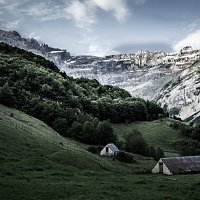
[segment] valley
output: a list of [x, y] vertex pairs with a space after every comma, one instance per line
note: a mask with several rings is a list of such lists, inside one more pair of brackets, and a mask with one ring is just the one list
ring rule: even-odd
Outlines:
[[[161, 175], [144, 174], [143, 170], [149, 170], [157, 163], [151, 159], [135, 155], [136, 164], [123, 164], [118, 161], [92, 154], [86, 150], [87, 146], [67, 138], [62, 137], [44, 123], [17, 110], [0, 105], [0, 158], [1, 162], [0, 171], [0, 196], [2, 200], [7, 199], [71, 199], [119, 199], [123, 198], [130, 199], [134, 198], [155, 200], [169, 198], [178, 200], [181, 199], [198, 199], [199, 189], [199, 181], [200, 175], [181, 175], [172, 177], [168, 177]], [[162, 134], [162, 130], [155, 131], [154, 127], [149, 126], [149, 131], [155, 132], [155, 137], [153, 140], [163, 143], [162, 139], [159, 140], [156, 135]], [[179, 134], [172, 131], [172, 134]], [[9, 191], [12, 187], [12, 192]]]
[[0, 200], [200, 200], [200, 19], [199, 14], [200, 0], [176, 0], [170, 1], [150, 0], [43, 0], [0, 0]]
[[[110, 85], [102, 85], [96, 80], [91, 80], [83, 78], [73, 78], [60, 71], [53, 63], [36, 54], [6, 44], [0, 43], [0, 65], [1, 69], [0, 88], [0, 159], [1, 163], [0, 170], [0, 196], [2, 200], [15, 199], [113, 199], [131, 198], [156, 200], [163, 199], [197, 199], [199, 192], [199, 174], [176, 175], [172, 177], [152, 174], [151, 170], [156, 164], [155, 156], [162, 156], [195, 155], [199, 152], [200, 146], [198, 134], [198, 129], [171, 118], [167, 118], [162, 108], [155, 103], [139, 98], [132, 97], [127, 91]], [[131, 156], [131, 163], [120, 162], [117, 157], [112, 158], [100, 156], [99, 153], [91, 153], [90, 148], [101, 148], [109, 142], [117, 144], [120, 150], [124, 150], [125, 154]], [[125, 139], [127, 134], [138, 133], [137, 138], [143, 143], [138, 143], [145, 152], [141, 155], [134, 152], [126, 152], [127, 147]], [[158, 149], [165, 154], [158, 154]], [[189, 153], [183, 149], [190, 149]], [[154, 154], [150, 154], [153, 148]]]
[[[139, 51], [136, 53], [109, 55], [104, 57], [90, 56], [88, 55], [72, 56], [68, 51], [50, 47], [46, 44], [40, 44], [37, 40], [22, 38], [18, 32], [8, 32], [1, 30], [0, 33], [0, 41], [5, 42], [9, 44], [32, 52], [43, 56], [47, 59], [54, 62], [58, 67], [68, 75], [74, 78], [80, 78], [82, 77], [90, 79], [95, 79], [104, 85], [113, 85], [127, 90], [132, 96], [146, 99], [159, 103], [171, 116], [175, 115], [185, 121], [196, 122], [199, 120], [199, 103], [198, 92], [198, 82], [199, 78], [198, 67], [194, 67], [196, 71], [195, 80], [190, 76], [188, 69], [193, 69], [193, 64], [200, 59], [200, 50], [196, 50], [189, 46], [185, 47], [176, 53], [166, 53], [162, 51], [157, 51], [153, 52], [147, 51]], [[186, 86], [180, 85], [176, 80], [180, 80], [184, 74], [184, 79], [188, 79], [192, 88], [182, 90], [182, 88]], [[171, 83], [180, 87], [180, 93], [178, 87], [173, 94], [167, 88]], [[185, 104], [185, 98], [189, 98]], [[179, 93], [178, 97], [175, 95]], [[175, 109], [178, 112], [174, 112]]]

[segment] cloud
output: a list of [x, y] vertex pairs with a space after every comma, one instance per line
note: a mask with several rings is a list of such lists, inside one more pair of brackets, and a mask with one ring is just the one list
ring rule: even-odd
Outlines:
[[5, 4], [6, 2], [6, 0], [0, 0], [0, 4]]
[[92, 5], [90, 1], [81, 2], [78, 0], [74, 0], [70, 2], [70, 3], [65, 10], [67, 15], [68, 15], [68, 18], [74, 20], [77, 27], [83, 28], [87, 29], [91, 27], [92, 25], [96, 23], [95, 10], [94, 6]]
[[112, 48], [108, 45], [103, 45], [97, 44], [93, 43], [95, 44], [90, 44], [88, 50], [88, 54], [91, 55], [96, 56], [103, 57], [107, 55], [116, 54], [120, 52], [112, 50]]
[[119, 22], [123, 22], [126, 18], [129, 13], [128, 10], [125, 0], [114, 0], [116, 1], [110, 0], [91, 0], [96, 6], [107, 12], [111, 12], [114, 16]]
[[20, 21], [18, 20], [14, 20], [16, 21], [9, 22], [3, 26], [8, 30], [16, 30], [18, 27], [20, 23]]
[[24, 5], [24, 3], [29, 3], [30, 0], [25, 1], [27, 0], [19, 0], [21, 1], [17, 0], [0, 0], [1, 8], [0, 6], [0, 10], [2, 8], [8, 10], [13, 10], [17, 11], [14, 9], [16, 9], [20, 6]]
[[92, 30], [92, 26], [97, 23], [98, 19], [98, 10], [102, 10], [105, 12], [111, 13], [115, 18], [119, 22], [123, 22], [129, 14], [129, 10], [127, 6], [127, 0], [71, 0], [65, 1], [67, 0], [61, 0], [57, 1], [51, 0], [46, 1], [42, 0], [41, 1], [37, 0], [34, 1], [30, 0], [0, 0], [0, 10], [9, 11], [10, 15], [20, 17], [28, 16], [37, 18], [37, 20], [42, 21], [51, 21], [61, 19], [67, 20], [71, 20], [77, 27], [87, 30]]
[[29, 38], [33, 38], [37, 40], [40, 40], [42, 38], [35, 32], [31, 32], [26, 36]]
[[172, 46], [173, 50], [177, 52], [178, 51], [180, 51], [180, 49], [186, 46], [191, 46], [195, 49], [200, 49], [200, 29], [188, 35], [183, 39], [178, 42]]
[[75, 21], [76, 26], [80, 27], [81, 28], [90, 29], [98, 20], [96, 19], [98, 19], [96, 15], [97, 11], [97, 9], [100, 9], [107, 12], [111, 12], [117, 21], [122, 22], [124, 21], [129, 13], [126, 4], [126, 0], [114, 0], [116, 1], [110, 0], [87, 0], [83, 1], [77, 0], [73, 0], [68, 5], [66, 9], [65, 9], [67, 13], [69, 18]]
[[199, 24], [200, 23], [200, 19], [198, 19], [192, 22], [193, 23], [187, 24], [187, 26], [183, 29], [185, 30], [189, 32], [190, 32], [194, 31]]
[[65, 17], [64, 10], [61, 6], [62, 5], [57, 5], [54, 3], [50, 2], [41, 2], [36, 4], [32, 4], [27, 7], [26, 7], [21, 11], [27, 15], [32, 17], [36, 17], [41, 21], [52, 21], [58, 19], [64, 18]]

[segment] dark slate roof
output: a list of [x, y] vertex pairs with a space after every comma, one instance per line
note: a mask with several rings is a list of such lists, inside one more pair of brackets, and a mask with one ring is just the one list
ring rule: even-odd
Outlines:
[[111, 143], [106, 145], [107, 146], [114, 152], [116, 152], [120, 150], [114, 145], [116, 144]]
[[195, 172], [200, 171], [200, 156], [188, 156], [184, 157], [177, 157], [165, 158], [161, 158], [161, 159], [163, 162], [165, 164], [172, 174], [184, 172]]

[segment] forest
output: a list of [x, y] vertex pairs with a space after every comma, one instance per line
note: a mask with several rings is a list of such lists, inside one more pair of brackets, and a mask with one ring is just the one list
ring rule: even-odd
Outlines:
[[61, 71], [51, 62], [38, 55], [8, 45], [4, 43], [0, 43], [0, 70], [1, 74], [0, 79], [0, 103], [20, 110], [43, 121], [64, 136], [73, 138], [88, 144], [99, 145], [103, 145], [109, 142], [116, 142], [117, 138], [110, 124], [111, 123], [128, 123], [136, 121], [146, 121], [158, 119], [159, 115], [164, 115], [163, 109], [155, 103], [132, 97], [128, 92], [122, 89], [108, 85], [102, 85], [96, 80], [91, 80], [83, 78], [75, 79], [66, 75], [66, 73]]

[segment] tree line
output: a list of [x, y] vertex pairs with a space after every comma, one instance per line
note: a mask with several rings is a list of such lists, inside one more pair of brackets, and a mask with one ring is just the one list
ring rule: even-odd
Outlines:
[[114, 142], [118, 139], [109, 123], [128, 123], [136, 121], [144, 121], [157, 119], [160, 114], [164, 114], [163, 110], [155, 103], [132, 97], [128, 92], [122, 89], [108, 85], [102, 85], [96, 80], [91, 80], [83, 78], [75, 79], [66, 75], [66, 73], [60, 71], [53, 63], [38, 55], [8, 45], [4, 43], [0, 43], [0, 103], [10, 107], [13, 107], [22, 111], [43, 121], [60, 133], [61, 135], [73, 138], [85, 143], [103, 145], [109, 142]]

